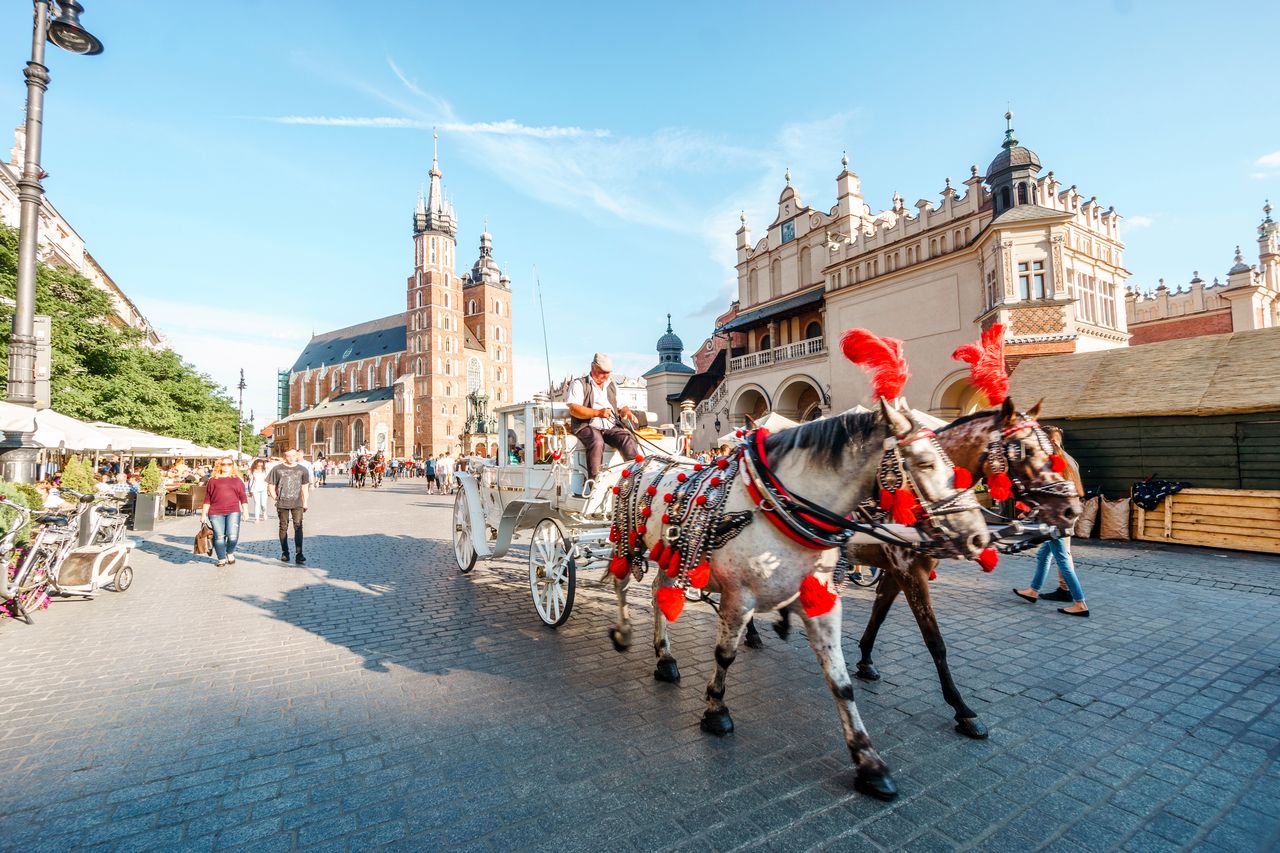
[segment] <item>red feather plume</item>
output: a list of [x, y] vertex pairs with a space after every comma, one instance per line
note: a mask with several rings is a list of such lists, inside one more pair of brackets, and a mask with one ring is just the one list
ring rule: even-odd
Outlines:
[[972, 384], [983, 391], [991, 405], [1000, 405], [1008, 396], [1009, 377], [1005, 366], [1004, 347], [1004, 327], [1000, 324], [994, 324], [982, 333], [981, 342], [962, 345], [953, 352], [952, 359], [969, 363]]
[[859, 366], [868, 374], [874, 393], [879, 397], [892, 401], [899, 397], [910, 375], [902, 350], [902, 341], [888, 337], [882, 338], [865, 329], [852, 329], [845, 332], [842, 338], [842, 351], [849, 360]]

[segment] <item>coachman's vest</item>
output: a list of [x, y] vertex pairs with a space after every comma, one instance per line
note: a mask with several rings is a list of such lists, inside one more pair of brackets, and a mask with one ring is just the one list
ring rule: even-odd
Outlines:
[[[583, 383], [584, 391], [584, 405], [593, 408], [588, 404], [596, 402], [594, 387], [589, 374], [576, 380]], [[616, 413], [618, 409], [616, 397], [616, 386], [611, 380], [606, 387], [607, 398], [610, 408]], [[584, 426], [590, 424], [590, 419], [581, 419], [571, 416], [570, 421], [571, 430], [575, 433]]]

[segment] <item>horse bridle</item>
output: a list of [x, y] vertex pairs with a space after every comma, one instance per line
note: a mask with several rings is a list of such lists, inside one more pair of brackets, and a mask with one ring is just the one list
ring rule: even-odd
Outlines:
[[1033, 506], [1040, 502], [1033, 496], [1040, 495], [1073, 498], [1078, 495], [1074, 483], [1065, 478], [1057, 481], [1034, 481], [1029, 485], [1015, 473], [1013, 465], [1026, 459], [1022, 440], [1014, 436], [1029, 428], [1038, 447], [1051, 457], [1057, 452], [1039, 422], [1024, 416], [1017, 424], [992, 432], [986, 451], [986, 461], [984, 467], [990, 466], [989, 476], [1003, 472], [1010, 480], [1013, 497]]

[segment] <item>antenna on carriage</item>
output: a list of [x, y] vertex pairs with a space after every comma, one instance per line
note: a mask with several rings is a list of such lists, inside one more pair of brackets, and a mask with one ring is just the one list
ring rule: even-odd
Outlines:
[[547, 335], [545, 316], [540, 280], [536, 270], [535, 264], [533, 272], [535, 280], [539, 304], [544, 340], [544, 351], [546, 363], [548, 386], [547, 392], [551, 402], [554, 402], [554, 390], [552, 378], [549, 354], [549, 347]]

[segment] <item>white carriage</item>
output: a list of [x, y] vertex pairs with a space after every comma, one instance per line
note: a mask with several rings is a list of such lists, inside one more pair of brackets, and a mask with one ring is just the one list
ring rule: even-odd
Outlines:
[[[545, 624], [554, 628], [564, 623], [572, 612], [579, 571], [606, 570], [613, 547], [608, 540], [614, 488], [627, 461], [607, 445], [600, 474], [595, 482], [588, 481], [585, 452], [570, 431], [567, 405], [537, 400], [497, 408], [499, 444], [496, 458], [469, 457], [456, 475], [458, 482], [453, 513], [453, 544], [460, 572], [469, 574], [478, 560], [505, 557], [517, 532], [531, 529], [528, 564], [529, 585], [536, 612]], [[671, 427], [660, 430], [642, 427], [640, 453], [677, 456], [681, 441]]]

